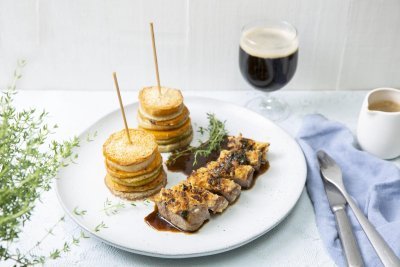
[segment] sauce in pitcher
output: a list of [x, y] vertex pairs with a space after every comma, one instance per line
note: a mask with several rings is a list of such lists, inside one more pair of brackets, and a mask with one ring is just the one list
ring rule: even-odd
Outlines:
[[370, 104], [368, 108], [369, 110], [373, 110], [387, 112], [400, 112], [400, 103], [394, 101], [388, 100], [384, 100], [382, 101], [378, 101]]

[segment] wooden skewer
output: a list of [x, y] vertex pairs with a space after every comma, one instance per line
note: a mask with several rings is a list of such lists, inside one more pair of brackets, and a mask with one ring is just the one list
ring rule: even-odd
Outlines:
[[156, 75], [158, 90], [160, 96], [161, 94], [161, 88], [159, 75], [158, 64], [156, 48], [155, 39], [153, 24], [151, 21], [150, 26], [152, 40], [153, 54], [155, 65]]
[[124, 107], [122, 101], [122, 100], [118, 83], [116, 72], [113, 72], [113, 76], [114, 82], [118, 97], [121, 111], [122, 114], [125, 127], [126, 134], [128, 139], [129, 143], [132, 144], [129, 132], [129, 130], [126, 118]]

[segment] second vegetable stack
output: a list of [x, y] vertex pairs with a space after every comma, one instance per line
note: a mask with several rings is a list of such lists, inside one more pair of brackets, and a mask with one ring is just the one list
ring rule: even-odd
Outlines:
[[171, 88], [161, 87], [161, 96], [159, 93], [158, 89], [155, 85], [154, 87], [146, 87], [141, 90], [139, 94], [139, 101], [140, 105], [137, 116], [139, 127], [140, 128], [154, 135], [160, 152], [170, 152], [188, 146], [193, 138], [193, 132], [188, 110], [183, 101], [183, 97], [180, 90]]

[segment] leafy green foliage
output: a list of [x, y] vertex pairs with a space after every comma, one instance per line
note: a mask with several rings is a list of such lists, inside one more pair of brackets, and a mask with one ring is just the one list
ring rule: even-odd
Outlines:
[[50, 259], [56, 259], [60, 257], [61, 253], [62, 252], [58, 249], [56, 249], [52, 251], [49, 256]]
[[77, 207], [75, 207], [73, 211], [74, 214], [78, 216], [82, 216], [86, 215], [87, 211], [88, 210], [81, 210]]
[[94, 141], [98, 134], [98, 133], [96, 130], [92, 135], [89, 131], [87, 134], [86, 139], [87, 142], [90, 142]]
[[103, 229], [108, 228], [106, 224], [102, 221], [101, 223], [97, 225], [94, 229], [95, 233], [96, 232], [102, 231], [100, 230]]
[[[59, 168], [67, 166], [78, 157], [72, 150], [79, 145], [78, 138], [60, 142], [48, 140], [58, 125], [49, 126], [45, 121], [47, 115], [46, 111], [38, 112], [34, 109], [18, 111], [13, 104], [13, 98], [16, 93], [16, 83], [21, 77], [21, 68], [25, 65], [25, 61], [20, 61], [12, 82], [8, 89], [2, 91], [0, 99], [0, 262], [11, 259], [22, 265], [29, 265], [42, 262], [46, 259], [41, 256], [29, 256], [18, 251], [12, 252], [8, 250], [8, 243], [17, 240], [25, 224], [30, 218], [33, 210], [42, 193], [50, 189], [52, 180], [57, 174]], [[60, 254], [58, 249], [51, 253], [50, 258], [57, 258]]]
[[114, 215], [118, 213], [123, 209], [125, 208], [125, 204], [122, 202], [113, 203], [112, 201], [107, 198], [103, 206], [104, 206], [103, 210], [107, 216], [109, 216]]
[[225, 127], [225, 123], [217, 119], [214, 114], [207, 113], [207, 116], [209, 123], [207, 128], [199, 127], [198, 132], [202, 135], [208, 132], [208, 140], [202, 143], [199, 139], [200, 144], [196, 147], [191, 146], [183, 150], [179, 150], [172, 153], [169, 157], [166, 163], [167, 165], [175, 162], [179, 158], [186, 155], [194, 154], [194, 159], [193, 166], [197, 164], [197, 159], [199, 156], [206, 157], [216, 150], [220, 149], [221, 144], [228, 133]]

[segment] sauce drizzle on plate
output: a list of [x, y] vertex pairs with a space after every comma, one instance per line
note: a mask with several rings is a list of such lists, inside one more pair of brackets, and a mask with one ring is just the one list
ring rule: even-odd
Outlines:
[[152, 212], [144, 218], [145, 222], [149, 225], [156, 230], [161, 231], [178, 232], [182, 232], [181, 230], [177, 228], [161, 217], [161, 216], [158, 211], [157, 206], [155, 206], [155, 208], [153, 212]]
[[[171, 164], [167, 164], [168, 170], [175, 172], [181, 172], [186, 175], [190, 175], [194, 171], [201, 167], [204, 167], [209, 161], [217, 160], [222, 150], [227, 148], [227, 140], [221, 145], [221, 149], [213, 151], [209, 156], [205, 157], [199, 156], [197, 160], [197, 164], [193, 166], [194, 159], [194, 155], [192, 154], [182, 156], [177, 159]], [[156, 230], [162, 231], [192, 233], [194, 232], [186, 232], [174, 226], [166, 220], [160, 215], [156, 205], [154, 211], [149, 214], [145, 218], [146, 223]], [[254, 177], [252, 185], [246, 190], [251, 189], [254, 185], [258, 177], [263, 174], [268, 170], [270, 166], [268, 161], [267, 161], [261, 165], [259, 170], [254, 173]], [[237, 202], [236, 201], [230, 204], [231, 205]]]
[[228, 141], [226, 137], [225, 139], [221, 144], [221, 149], [212, 151], [207, 157], [201, 156], [200, 155], [197, 157], [197, 161], [195, 165], [194, 164], [194, 160], [195, 158], [193, 153], [188, 154], [182, 156], [178, 158], [173, 162], [172, 163], [168, 163], [167, 166], [168, 170], [174, 172], [181, 172], [188, 176], [195, 170], [199, 169], [198, 168], [206, 166], [207, 163], [211, 161], [217, 160], [220, 154], [220, 151], [228, 148], [227, 145]]

